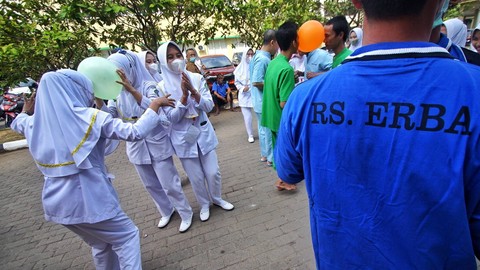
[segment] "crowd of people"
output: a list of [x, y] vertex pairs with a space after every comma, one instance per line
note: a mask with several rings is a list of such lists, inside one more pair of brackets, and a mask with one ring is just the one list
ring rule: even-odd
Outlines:
[[[243, 115], [247, 141], [254, 144], [253, 110], [256, 116], [260, 160], [278, 172], [274, 185], [279, 191], [294, 191], [298, 182], [305, 180], [310, 202], [310, 220], [317, 268], [444, 268], [475, 269], [475, 255], [480, 256], [480, 224], [478, 208], [480, 201], [480, 150], [477, 143], [480, 136], [480, 106], [477, 101], [480, 95], [480, 48], [480, 25], [472, 32], [471, 48], [466, 48], [466, 26], [458, 19], [441, 21], [449, 5], [449, 0], [389, 0], [352, 0], [356, 8], [365, 10], [364, 26], [351, 29], [345, 16], [335, 16], [324, 23], [324, 47], [311, 50], [299, 43], [297, 23], [289, 21], [264, 33], [262, 46], [257, 50], [246, 46], [234, 74], [239, 106]], [[158, 228], [165, 228], [176, 211], [181, 218], [179, 233], [186, 232], [191, 226], [194, 213], [184, 191], [172, 157], [178, 156], [190, 182], [199, 208], [199, 217], [202, 222], [208, 221], [212, 204], [230, 212], [235, 206], [222, 197], [222, 181], [216, 149], [218, 141], [208, 115], [214, 108], [217, 115], [225, 103], [234, 111], [232, 90], [220, 75], [210, 90], [205, 81], [206, 73], [194, 48], [183, 51], [173, 40], [162, 44], [156, 52], [119, 50], [107, 58], [116, 66], [123, 88], [115, 100], [96, 99], [92, 81], [78, 71], [64, 69], [42, 75], [37, 93], [26, 99], [24, 110], [12, 124], [12, 129], [26, 136], [31, 155], [45, 179], [42, 199], [46, 219], [61, 224], [78, 235], [91, 246], [96, 269], [141, 269], [139, 230], [122, 210], [105, 163], [105, 155], [114, 152], [119, 140], [126, 140], [126, 154], [159, 212]]]

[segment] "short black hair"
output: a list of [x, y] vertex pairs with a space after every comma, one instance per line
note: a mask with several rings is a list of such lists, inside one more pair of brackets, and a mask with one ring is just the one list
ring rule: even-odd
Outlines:
[[345, 43], [347, 39], [348, 39], [350, 31], [350, 28], [347, 21], [345, 16], [341, 15], [340, 16], [336, 16], [329, 20], [326, 24], [327, 25], [332, 25], [332, 28], [334, 32], [338, 35], [341, 33], [343, 33], [343, 40]]
[[292, 42], [297, 40], [297, 36], [298, 26], [297, 24], [291, 21], [286, 21], [288, 22], [283, 23], [278, 29], [275, 35], [278, 44], [281, 50], [284, 51], [288, 50], [290, 47]]
[[188, 53], [190, 51], [194, 51], [196, 54], [196, 50], [193, 48], [187, 48], [185, 52], [186, 53]]
[[276, 32], [275, 30], [270, 29], [266, 31], [265, 32], [263, 38], [263, 45], [268, 45], [272, 40], [276, 40], [275, 36]]
[[367, 18], [378, 20], [391, 20], [420, 14], [426, 4], [427, 0], [361, 0], [362, 6]]

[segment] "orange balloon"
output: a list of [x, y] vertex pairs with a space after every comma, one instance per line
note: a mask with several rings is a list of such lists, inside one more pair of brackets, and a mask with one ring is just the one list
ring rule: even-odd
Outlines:
[[323, 25], [319, 22], [315, 20], [310, 20], [301, 25], [298, 31], [298, 43], [299, 41], [298, 49], [299, 51], [307, 53], [312, 51], [320, 47], [323, 42], [325, 37], [324, 33], [324, 29]]

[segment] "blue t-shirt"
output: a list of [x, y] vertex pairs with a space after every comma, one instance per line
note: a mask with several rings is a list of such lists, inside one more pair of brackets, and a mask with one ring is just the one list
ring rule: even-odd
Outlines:
[[227, 94], [228, 85], [227, 83], [219, 84], [216, 82], [214, 82], [212, 86], [212, 90], [215, 92], [216, 92], [222, 96], [222, 97], [226, 98]]
[[252, 89], [251, 93], [253, 100], [253, 108], [256, 113], [261, 113], [262, 109], [263, 91], [259, 90], [257, 87], [253, 86], [253, 83], [264, 83], [264, 78], [266, 71], [267, 67], [271, 60], [271, 56], [269, 52], [264, 51], [260, 50], [257, 50], [249, 65], [250, 79], [251, 84], [250, 88]]
[[307, 61], [305, 65], [305, 72], [315, 72], [315, 73], [327, 71], [331, 69], [333, 61], [333, 57], [327, 51], [320, 49], [315, 49], [315, 50], [307, 54]]
[[288, 183], [297, 183], [304, 179], [309, 199], [312, 240], [318, 269], [476, 269], [475, 253], [480, 255], [480, 68], [452, 59], [445, 49], [430, 43], [413, 42], [409, 43], [382, 43], [359, 48], [339, 67], [299, 85], [291, 95], [283, 111], [274, 159], [276, 163], [279, 178]]

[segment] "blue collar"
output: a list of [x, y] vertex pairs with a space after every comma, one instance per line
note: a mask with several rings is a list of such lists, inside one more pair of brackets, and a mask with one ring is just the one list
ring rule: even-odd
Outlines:
[[408, 58], [438, 57], [443, 58], [453, 58], [446, 49], [432, 43], [424, 42], [387, 42], [383, 43], [380, 43], [368, 45], [359, 48], [347, 58], [343, 63], [354, 61], [379, 60], [385, 59]]

